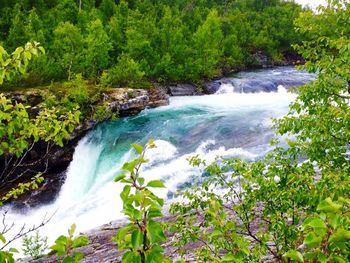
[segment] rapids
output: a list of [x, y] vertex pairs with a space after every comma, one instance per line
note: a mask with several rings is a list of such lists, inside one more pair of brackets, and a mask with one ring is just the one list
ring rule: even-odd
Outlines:
[[[269, 142], [274, 135], [271, 118], [281, 117], [288, 112], [288, 105], [295, 99], [296, 94], [288, 92], [281, 84], [286, 86], [301, 85], [314, 79], [314, 75], [297, 71], [290, 66], [266, 70], [242, 72], [222, 81], [221, 87], [216, 94], [202, 96], [180, 97], [171, 97], [169, 106], [146, 110], [137, 115], [101, 124], [80, 141], [75, 151], [74, 158], [67, 171], [67, 178], [58, 197], [52, 204], [41, 207], [24, 214], [9, 212], [9, 220], [14, 220], [19, 227], [23, 222], [30, 226], [41, 221], [45, 214], [50, 215], [56, 211], [56, 213], [50, 222], [40, 230], [41, 234], [49, 237], [49, 245], [61, 234], [65, 234], [72, 223], [76, 223], [79, 231], [87, 230], [116, 219], [123, 218], [121, 201], [119, 196], [122, 186], [112, 181], [123, 164], [135, 156], [129, 147], [133, 143], [145, 144], [152, 137], [158, 147], [148, 151], [146, 157], [150, 162], [142, 168], [142, 174], [147, 180], [160, 179], [165, 182], [167, 190], [157, 190], [157, 194], [169, 200], [173, 198], [177, 190], [199, 182], [202, 176], [201, 171], [188, 165], [187, 158], [197, 154], [208, 162], [212, 161], [218, 156], [243, 158], [249, 160], [255, 160], [262, 157], [271, 149]], [[238, 93], [248, 85], [260, 88], [273, 87], [274, 92]]]

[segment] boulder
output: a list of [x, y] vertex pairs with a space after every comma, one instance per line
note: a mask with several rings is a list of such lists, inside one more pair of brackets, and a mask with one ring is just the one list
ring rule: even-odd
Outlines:
[[278, 84], [272, 81], [262, 80], [252, 79], [248, 79], [243, 81], [237, 86], [235, 84], [235, 92], [244, 93], [249, 93], [268, 92], [277, 92], [278, 90]]
[[209, 81], [204, 83], [204, 85], [203, 90], [205, 94], [215, 94], [220, 88], [222, 83], [220, 82], [222, 81], [216, 80], [214, 81]]
[[105, 100], [107, 101], [110, 108], [112, 112], [118, 112], [120, 116], [127, 116], [134, 115], [145, 109], [149, 103], [149, 99], [148, 94], [146, 90], [122, 89], [116, 89], [111, 92], [105, 96]]
[[161, 86], [156, 86], [156, 87], [149, 90], [148, 92], [149, 100], [148, 107], [152, 108], [169, 105], [169, 96], [166, 92], [166, 88], [165, 88]]

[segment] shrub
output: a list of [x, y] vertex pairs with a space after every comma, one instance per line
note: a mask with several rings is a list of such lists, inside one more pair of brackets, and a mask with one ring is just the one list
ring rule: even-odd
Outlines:
[[27, 235], [23, 237], [22, 242], [23, 251], [24, 255], [30, 256], [33, 259], [38, 259], [43, 256], [43, 255], [45, 251], [48, 247], [47, 242], [47, 237], [41, 237], [38, 230], [37, 232], [36, 230], [35, 235], [31, 236]]

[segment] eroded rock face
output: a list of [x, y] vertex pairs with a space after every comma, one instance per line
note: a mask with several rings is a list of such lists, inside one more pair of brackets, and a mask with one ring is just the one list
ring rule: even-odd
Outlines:
[[[50, 145], [46, 142], [38, 142], [27, 155], [24, 161], [28, 163], [33, 163], [30, 167], [34, 172], [18, 178], [11, 177], [11, 182], [7, 181], [0, 185], [0, 192], [6, 192], [20, 183], [30, 180], [39, 171], [46, 171], [44, 175], [45, 181], [38, 189], [22, 196], [13, 202], [14, 207], [20, 209], [24, 209], [53, 202], [57, 196], [66, 177], [66, 170], [73, 158], [74, 150], [81, 138], [97, 125], [98, 121], [86, 120], [80, 125], [79, 125], [71, 135], [70, 139], [66, 141], [63, 148], [54, 145]], [[169, 104], [169, 98], [165, 91], [155, 89], [145, 90], [140, 90], [120, 88], [121, 89], [114, 89], [104, 94], [101, 102], [107, 102], [113, 112], [118, 112], [120, 117], [134, 115], [148, 107], [157, 107]], [[8, 97], [15, 101], [35, 106], [37, 109], [43, 99], [39, 92], [25, 92], [22, 94], [17, 92], [7, 94]], [[5, 162], [4, 157], [0, 157], [0, 170], [4, 170], [2, 166]], [[22, 174], [23, 170], [19, 169], [13, 174]]]
[[149, 96], [149, 100], [148, 107], [152, 108], [169, 105], [169, 96], [166, 91], [166, 88], [162, 87], [157, 85], [156, 87], [148, 91]]
[[107, 99], [110, 109], [114, 112], [118, 112], [120, 116], [127, 116], [134, 115], [145, 109], [148, 106], [149, 100], [148, 92], [145, 90], [121, 89], [115, 89], [115, 90], [107, 94], [106, 101]]

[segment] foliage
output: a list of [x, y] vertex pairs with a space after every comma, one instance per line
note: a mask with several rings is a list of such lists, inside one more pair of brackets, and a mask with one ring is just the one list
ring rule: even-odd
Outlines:
[[109, 0], [75, 1], [68, 0], [45, 3], [45, 1], [26, 1], [14, 0], [0, 3], [0, 32], [5, 47], [11, 50], [29, 40], [37, 39], [47, 47], [47, 54], [35, 60], [29, 69], [29, 75], [11, 84], [37, 85], [49, 83], [53, 80], [69, 80], [78, 73], [93, 81], [100, 79], [104, 71], [111, 73], [107, 84], [118, 86], [130, 85], [134, 87], [141, 78], [151, 81], [156, 80], [162, 82], [191, 80], [198, 81], [202, 78], [210, 78], [243, 66], [250, 66], [253, 62], [252, 56], [257, 52], [262, 52], [280, 61], [285, 50], [291, 52], [290, 43], [300, 43], [300, 33], [294, 30], [293, 21], [301, 11], [301, 7], [294, 3], [281, 0], [267, 1], [238, 0], [234, 1], [202, 1], [188, 2], [180, 0], [172, 1], [113, 1]]
[[74, 263], [78, 262], [84, 258], [84, 254], [80, 252], [74, 251], [74, 249], [84, 246], [88, 245], [90, 241], [89, 240], [86, 236], [81, 235], [75, 238], [74, 237], [74, 233], [76, 229], [76, 225], [74, 223], [68, 231], [68, 236], [66, 236], [62, 235], [57, 238], [54, 245], [50, 247], [54, 253], [58, 255], [59, 256], [65, 256], [63, 260], [60, 262], [65, 263]]
[[[184, 201], [172, 204], [171, 211], [177, 215], [177, 219], [172, 228], [175, 233], [174, 245], [180, 248], [191, 242], [198, 242], [202, 245], [195, 251], [198, 261], [203, 260], [214, 262], [228, 261], [235, 262], [259, 262], [267, 256], [277, 261], [310, 262], [348, 262], [350, 250], [349, 245], [349, 221], [348, 214], [349, 182], [349, 149], [350, 133], [348, 121], [349, 107], [349, 30], [350, 4], [346, 1], [330, 1], [328, 7], [320, 7], [318, 15], [310, 12], [303, 13], [297, 21], [298, 31], [306, 35], [306, 41], [295, 47], [306, 60], [306, 64], [302, 68], [319, 74], [317, 80], [305, 86], [298, 88], [298, 98], [292, 104], [289, 113], [283, 119], [274, 121], [278, 136], [285, 135], [289, 148], [278, 147], [278, 139], [274, 139], [275, 149], [263, 159], [255, 162], [247, 162], [235, 159], [219, 159], [209, 166], [197, 157], [191, 159], [191, 164], [203, 167], [209, 178], [202, 186], [197, 186], [183, 193]], [[330, 29], [329, 23], [334, 24], [334, 29]], [[185, 255], [189, 251], [181, 251]]]
[[305, 219], [301, 227], [304, 248], [302, 253], [295, 251], [288, 251], [285, 255], [286, 258], [290, 258], [295, 260], [295, 255], [298, 255], [298, 261], [302, 262], [306, 261], [311, 262], [347, 262], [350, 254], [349, 244], [350, 236], [350, 220], [349, 209], [350, 199], [339, 198], [336, 202], [329, 197], [320, 202], [317, 208], [317, 212]]
[[64, 82], [63, 86], [66, 92], [64, 101], [62, 102], [66, 104], [66, 106], [71, 106], [67, 108], [73, 108], [78, 106], [80, 107], [90, 103], [91, 102], [91, 98], [89, 93], [88, 86], [86, 82], [81, 74], [77, 74], [72, 81]]
[[43, 256], [44, 253], [48, 247], [47, 242], [47, 237], [41, 237], [38, 230], [37, 232], [36, 230], [35, 235], [31, 236], [27, 236], [27, 235], [23, 237], [22, 242], [23, 251], [24, 255], [30, 256], [33, 259], [38, 259]]
[[[14, 257], [13, 258], [14, 253], [18, 253], [18, 250], [14, 248], [10, 248], [9, 250], [1, 249], [0, 252], [0, 262], [9, 263], [13, 263], [15, 262]], [[6, 244], [6, 240], [4, 236], [1, 233], [0, 235], [0, 239], [3, 244]]]
[[83, 45], [83, 38], [79, 28], [69, 22], [63, 22], [65, 23], [60, 23], [54, 31], [54, 35], [55, 39], [53, 43], [54, 50], [56, 50], [55, 57], [62, 70], [66, 75], [69, 81], [70, 80], [74, 72], [79, 72], [81, 65]]
[[139, 173], [142, 164], [148, 162], [143, 158], [147, 149], [155, 147], [154, 141], [150, 140], [144, 149], [139, 143], [132, 146], [139, 156], [132, 161], [124, 164], [122, 168], [124, 172], [116, 176], [115, 181], [125, 184], [124, 188], [120, 195], [123, 202], [123, 211], [130, 223], [118, 230], [112, 241], [117, 243], [119, 250], [129, 250], [123, 254], [122, 262], [168, 262], [168, 259], [163, 256], [163, 250], [159, 243], [166, 239], [163, 229], [163, 224], [154, 220], [162, 215], [162, 208], [164, 203], [163, 199], [156, 196], [149, 188], [161, 188], [165, 187], [162, 181], [156, 179], [145, 184], [145, 178], [141, 177]]
[[122, 55], [119, 59], [116, 65], [109, 70], [106, 75], [102, 75], [101, 80], [101, 84], [105, 86], [120, 86], [120, 87], [124, 86], [137, 87], [137, 85], [141, 80], [144, 75], [144, 72], [142, 72], [139, 65], [131, 58], [126, 55]]
[[4, 201], [5, 202], [12, 199], [16, 199], [21, 195], [31, 190], [35, 190], [39, 188], [38, 187], [44, 180], [45, 179], [41, 176], [43, 175], [39, 173], [31, 179], [32, 180], [26, 183], [20, 183], [16, 186], [18, 187], [13, 188], [10, 190], [0, 199], [1, 201], [0, 205], [2, 205]]
[[88, 35], [85, 41], [87, 47], [85, 50], [85, 62], [87, 70], [87, 76], [99, 76], [103, 69], [105, 69], [109, 64], [109, 51], [111, 50], [112, 46], [111, 42], [107, 34], [104, 29], [102, 22], [98, 19], [93, 21], [89, 24], [88, 31]]
[[117, 117], [116, 113], [112, 112], [110, 107], [109, 107], [108, 103], [102, 103], [104, 104], [97, 105], [94, 110], [94, 112], [92, 118], [93, 120], [101, 122], [108, 119], [113, 120], [115, 120]]
[[11, 80], [16, 73], [19, 72], [22, 74], [24, 74], [29, 61], [31, 60], [33, 56], [37, 56], [40, 52], [43, 53], [46, 51], [40, 45], [40, 43], [36, 42], [31, 43], [29, 42], [23, 47], [18, 47], [14, 52], [10, 54], [0, 45], [0, 85], [3, 84], [4, 80]]
[[11, 104], [13, 103], [2, 94], [0, 94], [0, 151], [0, 155], [7, 154], [15, 154], [18, 158], [28, 148], [32, 142], [36, 142], [40, 139], [47, 141], [51, 140], [57, 144], [63, 147], [63, 140], [68, 139], [76, 124], [79, 123], [79, 118], [80, 112], [78, 111], [73, 112], [69, 111], [68, 112], [63, 108], [59, 108], [43, 109], [35, 119], [30, 118], [26, 108], [23, 104], [19, 103]]

